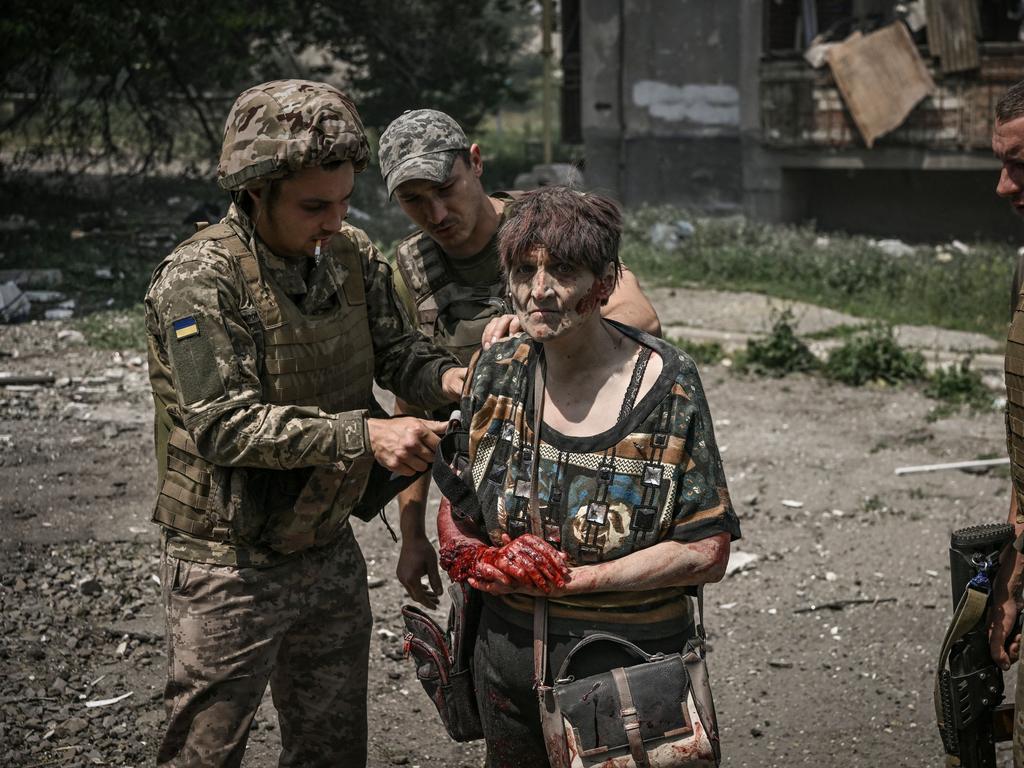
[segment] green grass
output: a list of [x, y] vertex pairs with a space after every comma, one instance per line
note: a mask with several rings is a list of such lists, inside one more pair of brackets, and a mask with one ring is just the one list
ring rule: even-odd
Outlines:
[[[815, 244], [820, 234], [809, 226], [786, 226], [765, 224], [736, 217], [697, 220], [676, 209], [647, 207], [635, 210], [626, 217], [621, 258], [652, 285], [694, 284], [708, 288], [755, 291], [783, 298], [811, 302], [859, 316], [874, 318], [893, 324], [925, 324], [986, 334], [995, 339], [1005, 338], [1008, 292], [1016, 253], [1010, 245], [989, 243], [973, 244], [970, 255], [955, 254], [949, 262], [937, 261], [933, 247], [918, 247], [913, 254], [897, 258], [886, 255], [862, 237], [829, 234], [828, 244]], [[671, 222], [684, 217], [695, 224], [696, 232], [673, 252], [652, 247], [647, 233], [654, 222]]]
[[979, 373], [971, 368], [971, 357], [966, 357], [958, 365], [936, 370], [929, 378], [929, 382], [924, 392], [927, 396], [941, 401], [954, 407], [967, 406], [976, 411], [984, 411], [993, 409], [993, 394], [984, 384]]
[[100, 349], [115, 350], [131, 350], [142, 351], [146, 347], [144, 313], [142, 304], [137, 304], [127, 309], [98, 311], [87, 316], [76, 323], [78, 329], [84, 334], [89, 345]]
[[725, 352], [722, 346], [717, 342], [700, 342], [679, 338], [671, 337], [666, 340], [674, 346], [688, 354], [698, 366], [707, 365], [714, 365], [720, 362], [725, 356]]

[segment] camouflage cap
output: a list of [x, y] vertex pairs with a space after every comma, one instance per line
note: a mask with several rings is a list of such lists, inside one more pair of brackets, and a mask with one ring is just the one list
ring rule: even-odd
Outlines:
[[389, 197], [401, 183], [413, 179], [421, 179], [439, 183], [447, 180], [459, 150], [469, 149], [469, 143], [463, 130], [453, 118], [438, 110], [420, 109], [405, 112], [391, 123], [381, 136], [379, 146], [379, 162]]
[[300, 169], [333, 161], [351, 160], [357, 172], [365, 169], [369, 156], [369, 149], [363, 126], [353, 102], [339, 90], [325, 83], [300, 80], [277, 80], [257, 85], [245, 91], [237, 98], [228, 115], [217, 174], [220, 186], [227, 190], [240, 190], [252, 181], [280, 178]]

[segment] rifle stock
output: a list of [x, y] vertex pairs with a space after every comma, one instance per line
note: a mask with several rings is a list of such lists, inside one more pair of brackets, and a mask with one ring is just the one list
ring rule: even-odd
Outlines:
[[1001, 551], [1013, 538], [1013, 527], [1009, 524], [989, 524], [958, 530], [951, 535], [950, 552], [952, 598], [955, 609], [953, 620], [945, 637], [938, 667], [935, 697], [936, 715], [949, 765], [965, 768], [996, 768], [995, 743], [1012, 738], [1014, 719], [1013, 704], [1002, 704], [1004, 686], [1002, 672], [994, 663], [990, 654], [987, 629], [987, 609], [991, 599], [991, 584], [996, 572]]

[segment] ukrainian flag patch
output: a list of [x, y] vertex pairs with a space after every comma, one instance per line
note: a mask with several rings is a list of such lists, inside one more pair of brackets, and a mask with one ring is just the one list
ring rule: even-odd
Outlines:
[[198, 335], [200, 333], [196, 319], [192, 316], [189, 316], [173, 321], [172, 325], [175, 333], [175, 338], [179, 340]]

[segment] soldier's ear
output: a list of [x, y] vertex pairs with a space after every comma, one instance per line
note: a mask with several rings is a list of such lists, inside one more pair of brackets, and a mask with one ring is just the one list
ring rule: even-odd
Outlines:
[[483, 171], [483, 164], [481, 150], [478, 144], [474, 143], [469, 149], [469, 153], [470, 161], [469, 165], [471, 170], [475, 176], [480, 177]]

